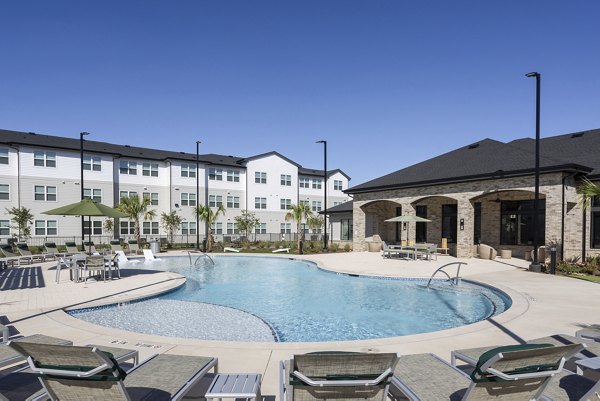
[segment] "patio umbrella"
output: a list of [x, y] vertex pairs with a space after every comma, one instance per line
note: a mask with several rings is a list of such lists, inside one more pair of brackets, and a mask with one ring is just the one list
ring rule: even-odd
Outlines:
[[92, 228], [91, 223], [91, 216], [103, 216], [115, 218], [125, 218], [127, 215], [114, 208], [107, 206], [89, 199], [85, 199], [78, 202], [43, 212], [41, 214], [52, 215], [88, 216], [89, 226], [88, 240], [91, 244], [91, 232]]
[[[394, 223], [403, 222], [407, 223], [414, 222], [431, 222], [431, 220], [414, 215], [403, 215], [401, 216], [396, 216], [396, 217], [385, 220], [385, 222], [396, 222]], [[408, 228], [407, 226], [407, 230], [408, 232]], [[408, 239], [408, 234], [407, 237]]]

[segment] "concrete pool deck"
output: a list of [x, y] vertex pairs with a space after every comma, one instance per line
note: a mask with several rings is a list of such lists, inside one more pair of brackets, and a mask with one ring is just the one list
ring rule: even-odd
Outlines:
[[[76, 345], [95, 344], [116, 345], [139, 350], [141, 359], [156, 353], [202, 355], [218, 357], [220, 372], [254, 372], [263, 374], [263, 395], [278, 396], [279, 378], [279, 362], [295, 353], [329, 350], [411, 353], [432, 352], [448, 360], [453, 349], [508, 343], [559, 333], [572, 334], [584, 325], [600, 322], [596, 301], [600, 292], [598, 284], [570, 278], [532, 273], [526, 270], [528, 262], [517, 259], [498, 259], [494, 261], [475, 259], [459, 259], [441, 255], [437, 261], [408, 261], [383, 259], [380, 253], [357, 252], [310, 255], [301, 257], [315, 262], [325, 269], [344, 273], [396, 277], [428, 277], [439, 267], [449, 262], [464, 261], [469, 265], [461, 267], [461, 277], [496, 287], [507, 293], [514, 302], [509, 310], [488, 320], [457, 328], [437, 332], [381, 339], [328, 343], [253, 343], [193, 340], [135, 333], [98, 326], [77, 319], [63, 312], [63, 308], [122, 302], [167, 291], [182, 285], [185, 279], [174, 273], [123, 268], [123, 279], [106, 282], [71, 283], [68, 279], [68, 272], [62, 275], [60, 284], [55, 284], [54, 262], [6, 270], [0, 273], [0, 315], [6, 315], [20, 336], [40, 333], [72, 340]], [[299, 257], [285, 254], [277, 257]]]

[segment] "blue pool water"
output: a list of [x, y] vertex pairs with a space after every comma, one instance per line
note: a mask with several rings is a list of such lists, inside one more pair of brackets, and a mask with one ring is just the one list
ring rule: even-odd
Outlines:
[[280, 258], [216, 256], [214, 266], [204, 259], [197, 266], [190, 266], [188, 257], [167, 257], [162, 260], [130, 266], [178, 272], [187, 278], [187, 282], [182, 288], [159, 297], [118, 307], [105, 307], [70, 312], [77, 317], [93, 323], [132, 331], [171, 336], [222, 340], [299, 342], [356, 340], [398, 336], [442, 330], [473, 323], [503, 312], [510, 306], [510, 299], [502, 293], [486, 287], [463, 281], [458, 287], [441, 280], [434, 282], [430, 288], [426, 288], [426, 280], [404, 280], [357, 277], [323, 271], [310, 262]]

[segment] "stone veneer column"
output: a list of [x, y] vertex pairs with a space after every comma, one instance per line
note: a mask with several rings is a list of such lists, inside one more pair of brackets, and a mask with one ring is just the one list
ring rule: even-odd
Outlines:
[[353, 251], [366, 251], [365, 232], [365, 224], [366, 216], [361, 206], [365, 202], [360, 202], [355, 200], [353, 203]]
[[[473, 244], [474, 240], [473, 236], [474, 228], [474, 208], [469, 199], [461, 198], [458, 199], [457, 212], [457, 245], [456, 256], [460, 258], [469, 258], [473, 256]], [[464, 225], [461, 231], [461, 219], [464, 219]]]

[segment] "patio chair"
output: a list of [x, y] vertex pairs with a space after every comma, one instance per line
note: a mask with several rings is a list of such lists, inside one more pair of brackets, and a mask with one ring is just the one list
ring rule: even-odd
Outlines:
[[441, 253], [445, 253], [443, 254], [448, 255], [449, 250], [447, 238], [441, 238], [441, 247], [439, 247], [435, 250], [438, 251]]
[[[17, 363], [25, 361], [25, 357], [21, 354], [10, 347], [5, 342], [0, 345], [0, 370]], [[73, 345], [71, 341], [39, 334], [19, 338], [9, 341], [14, 343], [19, 342], [23, 342], [43, 344]]]
[[87, 283], [87, 279], [92, 275], [99, 273], [103, 276], [103, 281], [106, 281], [106, 269], [107, 267], [105, 261], [104, 256], [100, 255], [94, 255], [85, 257], [85, 262], [82, 268], [82, 272], [85, 276], [85, 283]]
[[129, 254], [133, 253], [138, 254], [140, 250], [140, 248], [137, 240], [128, 240]]
[[476, 400], [480, 401], [493, 400], [539, 400], [552, 378], [563, 370], [565, 361], [582, 349], [581, 345], [569, 345], [556, 347], [548, 344], [524, 345], [495, 348], [482, 355], [478, 361], [475, 369], [470, 376], [432, 354], [407, 355], [400, 357], [391, 383], [409, 400]]
[[81, 253], [85, 252], [83, 251], [79, 251], [75, 242], [65, 242], [65, 246], [67, 250], [66, 256], [70, 256]]
[[27, 243], [23, 242], [17, 242], [15, 245], [18, 253], [23, 257], [30, 257], [32, 261], [33, 262], [37, 262], [41, 263], [45, 261], [46, 254], [45, 256], [44, 254], [38, 255], [39, 254], [34, 255], [30, 250]]
[[382, 401], [386, 400], [388, 393], [390, 378], [398, 360], [397, 354], [391, 353], [380, 353], [317, 352], [303, 355], [294, 355], [291, 360], [281, 361], [280, 380], [281, 378], [280, 401], [303, 401], [333, 399], [344, 399], [377, 400]]
[[47, 255], [51, 255], [55, 257], [64, 257], [67, 255], [66, 254], [59, 251], [55, 243], [53, 242], [45, 242], [44, 244], [44, 248], [45, 252]]
[[210, 357], [188, 356], [165, 354], [152, 357], [128, 372], [123, 371], [113, 356], [96, 347], [75, 347], [71, 346], [24, 344], [11, 342], [10, 345], [26, 356], [31, 370], [39, 375], [44, 389], [51, 398], [59, 400], [125, 400], [129, 401], [154, 400], [181, 400], [210, 369], [217, 370], [217, 359]]
[[8, 244], [0, 244], [0, 250], [6, 259], [7, 262], [12, 262], [13, 266], [15, 262], [18, 262], [19, 266], [23, 263], [30, 264], [32, 263], [32, 258], [28, 256], [21, 256], [16, 254], [13, 250], [12, 245]]
[[481, 258], [482, 259], [487, 259], [494, 260], [497, 256], [497, 251], [492, 247], [488, 245], [484, 244], [478, 244], [477, 249], [477, 257]]
[[600, 342], [600, 324], [592, 324], [585, 328], [581, 329], [577, 331], [575, 337], [584, 340], [589, 340], [597, 342]]

